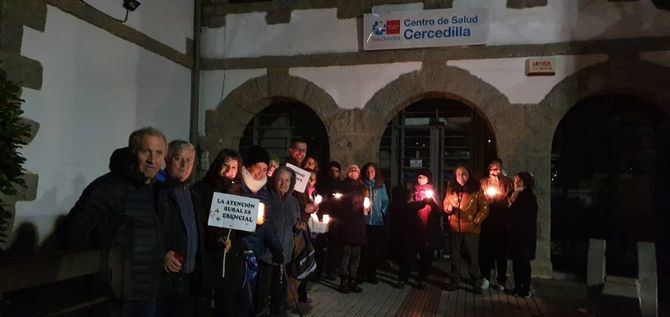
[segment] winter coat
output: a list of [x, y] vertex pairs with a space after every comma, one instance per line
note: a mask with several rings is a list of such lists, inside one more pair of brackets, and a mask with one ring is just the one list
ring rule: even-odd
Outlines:
[[198, 221], [202, 243], [199, 243], [200, 265], [200, 274], [196, 275], [198, 279], [198, 285], [209, 289], [220, 286], [225, 282], [230, 285], [237, 285], [241, 288], [244, 281], [245, 267], [245, 258], [244, 251], [248, 249], [242, 238], [249, 233], [236, 230], [230, 231], [231, 248], [226, 255], [226, 276], [222, 279], [222, 266], [225, 248], [224, 242], [229, 233], [229, 229], [215, 227], [207, 225], [213, 193], [218, 192], [239, 195], [242, 191], [240, 184], [229, 183], [213, 184], [205, 181], [201, 181], [192, 186], [193, 201]]
[[509, 209], [508, 244], [508, 255], [513, 260], [529, 261], [535, 259], [537, 232], [537, 212], [538, 210], [537, 199], [532, 190], [527, 188], [520, 192], [515, 200], [511, 205]]
[[[295, 174], [288, 168], [282, 166], [275, 171], [275, 175], [279, 175], [280, 172], [284, 170], [289, 171], [291, 175], [291, 183], [288, 192], [282, 197], [278, 189], [273, 182], [270, 194], [270, 212], [266, 214], [267, 225], [277, 238], [283, 251], [283, 258], [290, 261], [294, 247], [294, 228], [298, 221], [300, 216], [300, 209], [298, 200], [293, 195], [293, 188], [296, 182]], [[265, 263], [270, 264], [273, 262], [272, 255], [269, 251], [266, 251], [261, 258]]]
[[409, 200], [403, 213], [404, 217], [402, 224], [404, 228], [404, 247], [411, 251], [428, 246], [432, 248], [442, 248], [444, 245], [444, 235], [441, 227], [442, 209], [440, 203], [439, 196], [432, 199], [426, 197], [425, 192], [434, 189], [430, 183], [425, 185], [415, 185], [411, 194]]
[[[191, 201], [193, 202], [190, 186], [181, 184], [175, 180], [170, 180], [165, 183], [157, 185], [157, 205], [159, 217], [162, 225], [162, 244], [163, 248], [162, 252], [163, 258], [168, 251], [174, 251], [186, 255], [186, 261], [189, 261], [188, 242], [186, 225], [187, 225], [186, 219], [182, 216], [182, 213], [175, 190], [183, 191], [191, 196]], [[202, 239], [201, 231], [199, 227], [195, 206], [193, 206], [191, 218], [195, 225], [196, 252], [192, 252], [191, 259], [194, 270], [188, 273], [194, 273], [200, 265], [200, 255], [198, 249]], [[180, 291], [177, 274], [169, 273], [163, 270], [160, 289]], [[187, 267], [188, 263], [184, 262], [182, 266], [182, 274]], [[191, 290], [196, 290], [192, 286]]]
[[364, 198], [366, 195], [365, 189], [361, 181], [357, 181], [346, 179], [342, 184], [341, 188], [343, 196], [340, 200], [332, 224], [338, 242], [342, 245], [362, 245], [366, 244], [366, 228], [364, 212]]
[[489, 177], [484, 178], [480, 181], [482, 190], [486, 193], [486, 190], [490, 187], [494, 187], [498, 194], [494, 197], [485, 197], [489, 207], [489, 215], [483, 222], [481, 228], [482, 234], [487, 233], [502, 234], [506, 232], [508, 216], [508, 210], [507, 201], [513, 190], [513, 184], [512, 180], [505, 176], [501, 176], [499, 183], [494, 185], [491, 181]]
[[473, 192], [459, 191], [461, 192], [454, 191], [448, 192], [444, 200], [444, 206], [451, 205], [453, 210], [447, 211], [449, 222], [450, 230], [460, 233], [481, 234], [480, 227], [483, 221], [487, 218], [489, 211], [483, 191], [480, 189]]
[[[123, 248], [124, 261], [131, 263], [127, 273], [130, 277], [130, 282], [123, 285], [122, 298], [130, 300], [141, 300], [154, 298], [157, 293], [158, 284], [163, 266], [162, 248], [160, 244], [160, 225], [156, 210], [153, 184], [145, 184], [145, 178], [136, 168], [132, 162], [132, 155], [128, 149], [124, 148], [115, 151], [110, 160], [110, 172], [98, 178], [88, 185], [63, 222], [63, 242], [66, 247], [81, 247], [90, 243], [109, 249], [113, 245], [119, 245]], [[119, 231], [120, 225], [126, 225]]]
[[251, 233], [245, 233], [243, 240], [248, 250], [252, 251], [259, 261], [268, 249], [273, 256], [273, 262], [279, 262], [284, 263], [286, 258], [283, 255], [282, 247], [275, 232], [270, 225], [270, 219], [272, 212], [271, 195], [267, 184], [261, 188], [258, 192], [254, 193], [242, 182], [242, 196], [244, 196], [259, 199], [265, 206], [265, 222], [261, 225], [257, 225], [255, 231]]
[[364, 180], [363, 182], [366, 189], [369, 194], [369, 196], [371, 203], [371, 209], [369, 213], [365, 218], [366, 220], [366, 224], [372, 226], [384, 226], [384, 217], [388, 214], [389, 200], [388, 195], [386, 189], [385, 184], [376, 184], [374, 180]]

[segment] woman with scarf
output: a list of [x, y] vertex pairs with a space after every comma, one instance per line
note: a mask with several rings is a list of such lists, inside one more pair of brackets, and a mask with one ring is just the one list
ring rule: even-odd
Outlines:
[[432, 173], [427, 169], [420, 169], [417, 174], [416, 183], [413, 187], [402, 218], [403, 234], [401, 240], [399, 266], [399, 279], [397, 287], [402, 289], [409, 280], [411, 266], [419, 253], [417, 287], [421, 290], [425, 288], [429, 272], [431, 268], [434, 250], [443, 246], [443, 234], [441, 226], [442, 213], [439, 198], [431, 183]]
[[364, 248], [362, 253], [361, 262], [363, 266], [363, 270], [359, 270], [359, 280], [366, 278], [369, 283], [374, 284], [378, 283], [376, 272], [380, 262], [383, 258], [384, 242], [384, 219], [387, 215], [389, 204], [389, 200], [384, 181], [383, 176], [374, 163], [368, 162], [363, 167], [363, 183], [368, 194], [371, 203], [369, 212], [365, 217], [366, 226], [367, 244]]
[[[270, 194], [267, 175], [270, 159], [268, 152], [260, 146], [252, 146], [247, 151], [243, 166], [240, 171], [241, 175], [241, 195], [257, 199], [265, 205], [265, 219], [269, 219], [273, 211], [270, 202]], [[258, 261], [266, 252], [269, 249], [272, 254], [272, 263], [279, 265], [283, 265], [285, 261], [281, 244], [268, 223], [269, 221], [265, 221], [261, 224], [257, 225], [256, 230], [245, 235], [242, 240], [246, 247], [245, 253], [253, 255], [254, 261]], [[262, 265], [257, 267], [257, 277], [254, 282], [255, 286], [252, 293], [256, 316], [269, 314], [268, 300], [269, 296], [268, 291], [265, 287], [269, 282], [264, 280], [270, 277], [273, 272], [268, 272]]]
[[449, 279], [445, 287], [447, 291], [453, 291], [458, 288], [461, 277], [461, 267], [465, 264], [469, 273], [468, 279], [471, 285], [474, 294], [481, 294], [481, 274], [478, 262], [478, 253], [480, 226], [489, 214], [487, 202], [479, 182], [471, 174], [469, 169], [463, 165], [459, 165], [454, 170], [454, 174], [448, 185], [446, 196], [443, 203], [445, 212], [448, 216], [450, 232], [451, 268]]

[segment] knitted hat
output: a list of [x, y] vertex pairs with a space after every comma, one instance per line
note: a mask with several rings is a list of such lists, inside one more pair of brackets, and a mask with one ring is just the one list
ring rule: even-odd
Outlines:
[[346, 171], [348, 174], [351, 170], [355, 170], [359, 172], [360, 174], [360, 169], [358, 165], [352, 164], [347, 167]]
[[421, 168], [417, 173], [417, 177], [421, 175], [426, 177], [428, 178], [428, 182], [430, 183], [432, 179], [432, 174], [430, 170], [426, 168]]
[[269, 165], [270, 158], [268, 152], [263, 148], [259, 146], [255, 145], [250, 147], [247, 151], [247, 155], [244, 159], [244, 166], [249, 167], [257, 163], [262, 162]]
[[332, 168], [333, 167], [337, 167], [338, 170], [341, 170], [341, 164], [339, 162], [335, 161], [330, 161], [328, 164], [328, 169]]

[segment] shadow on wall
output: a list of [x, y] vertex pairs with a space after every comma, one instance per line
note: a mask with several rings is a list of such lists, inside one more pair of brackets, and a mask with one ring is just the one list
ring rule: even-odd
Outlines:
[[[15, 227], [12, 243], [5, 251], [0, 251], [0, 261], [55, 255], [64, 252], [59, 242], [58, 233], [66, 215], [72, 207], [87, 184], [84, 176], [80, 174], [71, 181], [73, 194], [61, 200], [57, 199], [59, 188], [55, 187], [48, 190], [37, 200], [33, 204], [33, 210], [49, 210], [50, 217], [43, 212], [32, 221], [29, 220], [23, 221]], [[49, 222], [44, 219], [54, 217], [55, 219], [50, 231], [37, 229], [40, 222], [46, 226]], [[44, 239], [40, 239], [40, 232], [48, 232]]]

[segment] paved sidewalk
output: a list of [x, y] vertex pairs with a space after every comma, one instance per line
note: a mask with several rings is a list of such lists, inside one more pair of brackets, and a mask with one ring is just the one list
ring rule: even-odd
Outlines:
[[402, 290], [393, 287], [395, 280], [395, 274], [380, 272], [380, 283], [374, 285], [367, 283], [361, 285], [364, 291], [359, 294], [343, 294], [337, 291], [337, 281], [323, 281], [312, 286], [308, 294], [313, 300], [313, 308], [310, 315], [315, 316], [462, 316], [502, 316], [506, 317], [527, 316], [531, 317], [542, 316], [588, 316], [590, 313], [587, 307], [585, 288], [583, 283], [567, 281], [537, 279], [533, 281], [533, 297], [523, 299], [492, 288], [485, 290], [482, 295], [474, 295], [468, 285], [462, 283], [460, 288], [453, 292], [442, 291], [436, 278], [431, 279], [427, 288], [423, 290], [416, 289], [412, 281]]

